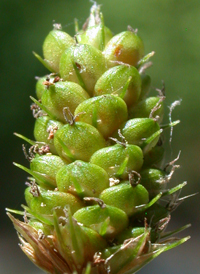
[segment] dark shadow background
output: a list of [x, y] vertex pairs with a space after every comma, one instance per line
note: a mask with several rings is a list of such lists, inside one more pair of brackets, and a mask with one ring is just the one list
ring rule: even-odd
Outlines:
[[[87, 0], [4, 0], [0, 0], [0, 81], [0, 117], [1, 159], [0, 206], [0, 274], [25, 274], [41, 273], [23, 254], [17, 244], [18, 240], [12, 225], [5, 214], [5, 207], [20, 209], [20, 205], [24, 202], [23, 194], [25, 186], [26, 174], [12, 165], [13, 161], [26, 165], [21, 148], [22, 141], [13, 136], [13, 132], [18, 132], [33, 139], [33, 128], [34, 120], [30, 111], [30, 95], [35, 96], [35, 81], [34, 76], [41, 76], [48, 73], [32, 55], [33, 50], [42, 56], [42, 44], [45, 37], [52, 28], [53, 20], [62, 24], [64, 30], [73, 36], [74, 30], [73, 18], [78, 18], [81, 26], [88, 16], [91, 3]], [[172, 119], [181, 119], [181, 124], [175, 127], [171, 149], [167, 140], [170, 132], [166, 133], [167, 160], [175, 158], [180, 150], [182, 151], [179, 163], [181, 167], [174, 176], [171, 185], [180, 183], [188, 180], [188, 186], [182, 191], [181, 196], [199, 192], [199, 154], [200, 150], [199, 137], [200, 130], [199, 125], [200, 110], [199, 105], [200, 65], [200, 7], [199, 0], [99, 0], [99, 4], [103, 4], [102, 9], [106, 24], [115, 34], [127, 29], [127, 24], [139, 29], [139, 34], [145, 43], [146, 53], [155, 50], [156, 54], [153, 60], [154, 66], [148, 70], [153, 80], [153, 86], [161, 88], [161, 79], [165, 80], [167, 97], [166, 102], [166, 122], [167, 120], [168, 106], [175, 100], [182, 99], [182, 104], [173, 111]], [[198, 274], [200, 267], [200, 234], [200, 218], [199, 214], [200, 210], [199, 195], [188, 199], [173, 213], [170, 228], [176, 228], [187, 223], [192, 223], [192, 227], [180, 235], [184, 236], [191, 235], [191, 240], [179, 247], [162, 255], [139, 272], [142, 273], [155, 274], [164, 273]]]

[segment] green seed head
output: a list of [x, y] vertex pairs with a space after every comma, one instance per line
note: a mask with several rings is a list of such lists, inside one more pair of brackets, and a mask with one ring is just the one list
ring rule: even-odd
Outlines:
[[25, 157], [29, 162], [29, 168], [16, 163], [13, 164], [29, 174], [25, 195], [26, 205], [22, 205], [23, 211], [7, 209], [12, 213], [24, 215], [24, 222], [18, 220], [8, 213], [18, 233], [22, 250], [36, 265], [47, 273], [90, 274], [124, 274], [135, 273], [151, 260], [161, 253], [179, 245], [189, 238], [176, 239], [173, 235], [189, 226], [165, 233], [171, 213], [184, 198], [178, 198], [180, 191], [186, 183], [168, 189], [168, 184], [175, 170], [180, 166], [176, 164], [179, 156], [167, 164], [163, 163], [164, 149], [162, 132], [167, 128], [171, 128], [170, 139], [171, 143], [173, 127], [180, 121], [171, 121], [172, 109], [181, 102], [176, 100], [171, 106], [169, 112], [169, 123], [162, 125], [163, 107], [165, 96], [165, 85], [160, 89], [155, 88], [159, 96], [147, 97], [151, 87], [151, 77], [145, 73], [151, 65], [150, 58], [155, 54], [154, 50], [144, 56], [144, 45], [137, 32], [129, 27], [127, 31], [121, 32], [113, 37], [111, 32], [105, 25], [99, 6], [94, 1], [89, 18], [79, 31], [78, 20], [75, 21], [75, 38], [60, 30], [60, 25], [56, 24], [45, 40], [43, 46], [44, 59], [34, 52], [35, 57], [52, 73], [37, 79], [36, 90], [37, 100], [31, 96], [31, 108], [35, 119], [34, 136], [36, 140], [31, 140], [18, 133], [14, 134], [32, 146], [26, 151], [26, 145], [22, 146]]

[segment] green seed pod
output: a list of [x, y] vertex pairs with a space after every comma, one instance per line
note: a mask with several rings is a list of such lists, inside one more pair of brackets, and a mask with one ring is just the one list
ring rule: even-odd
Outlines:
[[123, 65], [119, 65], [108, 70], [99, 78], [95, 86], [94, 95], [97, 96], [105, 94], [109, 94], [117, 95], [123, 99], [126, 103], [128, 107], [135, 104], [137, 101], [140, 95], [141, 89], [141, 78], [139, 73], [135, 67], [131, 66]]
[[34, 135], [35, 139], [39, 142], [43, 142], [47, 144], [49, 146], [51, 153], [56, 154], [58, 154], [57, 153], [55, 149], [53, 141], [54, 135], [57, 130], [63, 126], [64, 125], [60, 122], [55, 120], [53, 120], [48, 116], [41, 116], [36, 119], [34, 129]]
[[[144, 139], [149, 137], [159, 130], [160, 128], [158, 123], [152, 119], [148, 118], [136, 118], [127, 121], [123, 127], [122, 125], [122, 131], [121, 129], [122, 134], [125, 138], [128, 143], [140, 146], [143, 144], [144, 140]], [[155, 140], [154, 142], [154, 146], [156, 145], [159, 139], [159, 135]]]
[[[84, 243], [84, 250], [86, 254], [85, 256], [85, 260], [89, 260], [88, 259], [92, 260], [95, 253], [103, 250], [106, 248], [107, 244], [106, 240], [94, 230], [88, 227], [85, 227], [81, 225], [80, 227], [86, 239], [86, 240]], [[68, 236], [71, 237], [71, 234]]]
[[122, 247], [122, 245], [116, 245], [109, 247], [105, 249], [101, 252], [101, 257], [102, 259], [106, 259], [112, 255]]
[[149, 196], [148, 192], [145, 188], [145, 187], [140, 184], [136, 185], [137, 186], [132, 186], [129, 181], [124, 181], [119, 184], [108, 188], [103, 191], [100, 196], [100, 200], [101, 198], [103, 200], [105, 204], [113, 206], [118, 208], [124, 211], [128, 216], [132, 216], [133, 214], [137, 212], [137, 206], [144, 205], [142, 204], [147, 204], [149, 200]]
[[[151, 112], [152, 114], [152, 118], [159, 117], [159, 119], [157, 119], [157, 122], [160, 123], [162, 122], [164, 111], [163, 102], [161, 102], [159, 97], [149, 97], [139, 102], [136, 106], [132, 107], [129, 111], [129, 119], [136, 118], [146, 118], [150, 117]], [[156, 108], [155, 110], [154, 112], [154, 108]], [[153, 110], [153, 114], [152, 112]]]
[[120, 144], [115, 145], [103, 148], [95, 152], [92, 156], [90, 160], [90, 162], [97, 165], [101, 167], [107, 172], [110, 177], [115, 177], [125, 179], [129, 178], [128, 177], [128, 173], [133, 170], [138, 172], [141, 168], [143, 164], [143, 155], [142, 151], [139, 146], [131, 145], [127, 144], [129, 145], [124, 146]]
[[148, 94], [150, 90], [151, 86], [151, 78], [150, 76], [145, 74], [141, 74], [141, 91], [139, 99], [140, 100], [144, 99]]
[[[58, 216], [56, 208], [56, 216], [54, 217], [55, 229], [54, 234], [56, 239], [60, 239], [57, 242], [56, 249], [66, 261], [72, 261], [79, 268], [81, 268], [87, 264], [88, 260], [92, 261], [95, 253], [103, 250], [108, 245], [105, 239], [99, 235], [96, 231], [90, 228], [84, 226], [76, 221], [72, 216], [71, 212], [68, 207], [67, 213], [67, 217], [65, 213], [65, 217], [62, 224], [59, 219], [60, 211]], [[66, 209], [65, 212], [66, 214]]]
[[76, 160], [82, 160], [88, 162], [93, 153], [102, 148], [106, 146], [105, 140], [96, 128], [90, 125], [83, 122], [76, 122], [71, 125], [67, 124], [65, 125], [56, 132], [54, 139], [54, 144], [57, 152], [60, 156], [68, 161], [72, 162]]
[[51, 235], [52, 235], [54, 230], [54, 227], [50, 225], [45, 224], [35, 219], [30, 219], [28, 223], [30, 225], [34, 228], [39, 232], [42, 231], [40, 232], [46, 236]]
[[29, 186], [25, 191], [25, 199], [27, 204], [31, 210], [32, 211], [42, 215], [52, 215], [53, 213], [53, 209], [55, 208], [59, 208], [63, 209], [68, 206], [69, 206], [72, 212], [72, 214], [84, 206], [84, 204], [80, 199], [69, 193], [65, 193], [58, 191], [54, 191], [42, 189], [43, 188], [38, 187], [39, 192], [39, 196], [37, 197], [34, 196], [30, 193], [31, 189]]
[[36, 95], [38, 99], [41, 99], [42, 95], [46, 90], [47, 89], [47, 85], [45, 85], [45, 82], [49, 84], [49, 86], [55, 82], [56, 80], [56, 78], [57, 76], [59, 80], [59, 78], [56, 74], [52, 73], [51, 74], [43, 76], [44, 77], [36, 77], [37, 81], [36, 86]]
[[82, 198], [85, 197], [99, 197], [99, 194], [105, 189], [109, 187], [109, 180], [108, 175], [105, 170], [96, 165], [77, 160], [71, 164], [65, 166], [58, 171], [56, 178], [56, 180], [59, 191], [65, 192], [69, 192]]
[[160, 168], [162, 165], [163, 160], [165, 152], [165, 150], [163, 146], [158, 146], [158, 145], [154, 147], [144, 155], [144, 162], [143, 167], [151, 167]]
[[79, 209], [73, 216], [76, 220], [84, 225], [93, 229], [99, 233], [102, 236], [106, 238], [113, 238], [119, 233], [125, 229], [128, 225], [128, 218], [124, 211], [121, 210], [115, 207], [106, 205], [102, 207], [98, 205], [92, 205], [94, 206], [90, 206]]
[[118, 129], [121, 124], [127, 120], [127, 108], [125, 102], [120, 98], [116, 96], [107, 94], [100, 96], [91, 98], [83, 102], [77, 107], [75, 111], [75, 115], [82, 114], [76, 117], [76, 121], [81, 121], [92, 125], [98, 129], [99, 131], [106, 139], [113, 134], [114, 131]]
[[117, 62], [121, 62], [134, 66], [136, 66], [138, 62], [144, 55], [144, 46], [142, 41], [138, 35], [135, 32], [131, 31], [124, 31], [114, 36], [108, 43], [105, 48], [104, 53], [105, 57], [110, 61], [116, 62], [116, 65], [118, 64]]
[[101, 51], [90, 45], [83, 45], [77, 44], [76, 46], [72, 46], [62, 54], [60, 61], [60, 73], [61, 77], [65, 80], [74, 82], [80, 84], [91, 96], [93, 95], [94, 87], [97, 81], [101, 75], [105, 72], [107, 68], [107, 64], [105, 59]]
[[34, 174], [35, 174], [36, 181], [40, 184], [44, 186], [54, 187], [58, 186], [56, 184], [56, 175], [59, 169], [65, 165], [65, 164], [62, 159], [58, 156], [50, 154], [51, 155], [46, 154], [48, 155], [37, 156], [37, 154], [35, 158], [33, 158], [30, 164], [30, 168], [33, 173]]
[[44, 105], [51, 114], [61, 121], [65, 123], [66, 123], [66, 121], [63, 114], [63, 108], [67, 106], [70, 110], [72, 114], [73, 114], [76, 108], [80, 103], [89, 98], [88, 94], [81, 86], [76, 83], [70, 82], [57, 82], [56, 84], [50, 85], [48, 89], [46, 89], [42, 96], [41, 100], [43, 105]]
[[104, 26], [103, 27], [101, 23], [100, 25], [89, 27], [86, 31], [78, 33], [76, 36], [77, 40], [79, 43], [80, 44], [88, 44], [102, 51], [102, 49], [103, 51], [105, 46], [113, 36], [113, 35], [110, 29]]
[[43, 53], [45, 60], [52, 69], [55, 72], [59, 72], [59, 65], [61, 56], [64, 51], [71, 46], [75, 44], [75, 40], [68, 34], [60, 30], [57, 30], [55, 29], [51, 31], [46, 38], [43, 44]]
[[141, 181], [140, 183], [147, 189], [149, 193], [150, 199], [154, 198], [155, 196], [166, 189], [167, 182], [166, 173], [163, 171], [158, 169], [148, 168], [143, 170], [140, 173], [141, 177]]
[[131, 238], [135, 238], [139, 236], [144, 233], [146, 228], [144, 227], [130, 227], [128, 228], [124, 231], [118, 235], [117, 235], [116, 239], [118, 244], [123, 244], [124, 241]]
[[43, 83], [46, 81], [47, 75], [42, 77], [41, 77], [37, 79], [36, 88], [36, 95], [38, 99], [41, 99], [42, 95], [46, 89], [46, 87]]
[[81, 44], [88, 44], [93, 46], [100, 50], [104, 50], [104, 47], [113, 36], [111, 30], [107, 28], [104, 24], [103, 16], [100, 12], [100, 6], [96, 5], [93, 5], [90, 11], [90, 16], [87, 20], [84, 25], [84, 32], [83, 30], [77, 33], [76, 37], [77, 41]]

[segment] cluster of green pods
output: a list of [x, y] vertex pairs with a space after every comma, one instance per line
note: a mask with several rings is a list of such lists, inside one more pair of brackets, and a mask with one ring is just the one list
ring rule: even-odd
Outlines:
[[[164, 149], [161, 143], [163, 128], [161, 124], [163, 116], [163, 98], [154, 96], [148, 97], [151, 87], [151, 77], [146, 73], [145, 65], [144, 46], [136, 31], [131, 28], [114, 36], [110, 30], [104, 26], [102, 17], [98, 22], [91, 14], [88, 24], [73, 37], [61, 30], [59, 25], [55, 25], [53, 30], [47, 35], [43, 45], [44, 60], [36, 54], [37, 58], [50, 70], [51, 74], [37, 79], [36, 92], [37, 100], [33, 99], [37, 109], [34, 133], [35, 141], [30, 143], [33, 147], [30, 159], [30, 169], [17, 165], [32, 176], [30, 183], [25, 192], [25, 198], [28, 206], [27, 211], [34, 216], [30, 219], [29, 224], [37, 229], [41, 229], [45, 235], [51, 234], [54, 229], [53, 218], [57, 220], [57, 233], [64, 233], [60, 224], [66, 218], [65, 229], [66, 236], [70, 233], [71, 225], [79, 233], [92, 254], [86, 255], [92, 257], [96, 251], [102, 251], [102, 258], [108, 257], [119, 248], [126, 239], [139, 237], [146, 231], [145, 222], [150, 226], [152, 221], [155, 228], [160, 219], [168, 217], [171, 213], [165, 207], [160, 205], [158, 201], [161, 196], [168, 188], [168, 175], [162, 164]], [[72, 244], [68, 238], [65, 246]], [[48, 146], [49, 150], [45, 153], [44, 146]], [[152, 241], [156, 239], [155, 232], [152, 236]], [[155, 210], [160, 210], [161, 214], [155, 214]]]

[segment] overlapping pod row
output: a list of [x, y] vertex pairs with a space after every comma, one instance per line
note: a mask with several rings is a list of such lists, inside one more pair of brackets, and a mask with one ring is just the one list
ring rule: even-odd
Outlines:
[[[30, 169], [17, 165], [26, 171], [32, 176], [29, 186], [25, 192], [25, 198], [28, 206], [26, 210], [29, 214], [28, 225], [38, 230], [42, 231], [43, 235], [55, 235], [55, 240], [49, 239], [67, 263], [70, 271], [75, 270], [79, 273], [86, 266], [89, 261], [93, 261], [96, 252], [101, 252], [101, 259], [113, 264], [111, 257], [117, 252], [121, 252], [124, 241], [130, 238], [137, 239], [135, 245], [139, 244], [139, 239], [143, 239], [141, 253], [148, 253], [147, 243], [154, 242], [161, 237], [161, 233], [165, 227], [163, 220], [168, 221], [170, 214], [170, 209], [158, 202], [163, 193], [167, 193], [169, 177], [162, 165], [164, 150], [161, 142], [163, 109], [163, 96], [147, 97], [151, 86], [151, 79], [145, 71], [148, 55], [144, 57], [144, 45], [137, 32], [129, 27], [128, 30], [113, 36], [112, 32], [104, 25], [102, 17], [99, 12], [93, 10], [86, 26], [73, 37], [60, 29], [60, 25], [55, 25], [53, 30], [47, 36], [43, 45], [44, 60], [36, 54], [35, 55], [52, 73], [38, 79], [36, 89], [37, 99], [32, 107], [36, 118], [34, 130], [35, 141], [29, 142], [34, 146], [29, 156], [30, 162]], [[125, 251], [121, 258], [125, 266], [127, 255]], [[79, 237], [79, 243], [75, 244], [77, 237]], [[119, 273], [116, 271], [111, 269], [111, 273]], [[52, 272], [43, 266], [46, 271]], [[55, 273], [64, 273], [59, 270]]]

